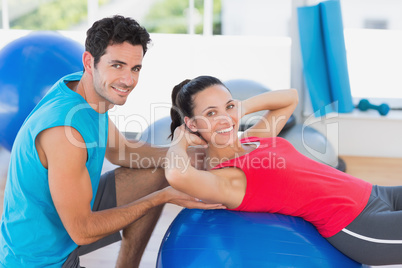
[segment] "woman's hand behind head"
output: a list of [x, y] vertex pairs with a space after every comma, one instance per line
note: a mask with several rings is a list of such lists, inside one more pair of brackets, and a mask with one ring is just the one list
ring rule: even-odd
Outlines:
[[196, 133], [191, 132], [185, 125], [186, 124], [182, 124], [182, 125], [176, 128], [173, 135], [172, 145], [174, 145], [178, 143], [184, 144], [187, 146], [185, 147], [192, 146], [205, 146], [208, 144]]

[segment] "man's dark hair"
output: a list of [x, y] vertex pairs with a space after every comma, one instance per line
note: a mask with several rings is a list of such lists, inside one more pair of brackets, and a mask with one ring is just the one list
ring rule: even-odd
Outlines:
[[140, 26], [138, 22], [131, 18], [118, 15], [112, 17], [104, 18], [95, 22], [88, 30], [85, 44], [85, 48], [94, 58], [95, 67], [100, 59], [106, 52], [106, 48], [110, 45], [119, 44], [127, 42], [133, 45], [141, 45], [143, 49], [144, 56], [147, 50], [147, 45], [151, 42], [150, 35], [144, 27]]

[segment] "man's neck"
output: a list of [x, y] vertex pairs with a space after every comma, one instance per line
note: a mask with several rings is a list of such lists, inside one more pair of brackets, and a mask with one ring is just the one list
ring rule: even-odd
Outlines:
[[87, 77], [85, 73], [84, 73], [80, 81], [73, 81], [68, 83], [67, 86], [72, 90], [81, 95], [90, 106], [97, 112], [101, 114], [102, 114], [108, 111], [109, 109], [113, 108], [114, 105], [105, 100], [99, 96], [96, 92], [94, 88], [93, 83], [90, 82], [90, 77]]

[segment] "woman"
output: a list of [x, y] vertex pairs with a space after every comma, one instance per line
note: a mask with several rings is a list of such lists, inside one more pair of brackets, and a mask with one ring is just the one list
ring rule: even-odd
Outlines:
[[[343, 253], [356, 261], [371, 265], [398, 264], [402, 263], [402, 196], [402, 187], [386, 187], [376, 186], [306, 157], [300, 153], [287, 141], [277, 136], [294, 110], [298, 102], [297, 92], [293, 89], [268, 92], [240, 102], [233, 99], [228, 89], [218, 79], [208, 76], [201, 76], [191, 80], [184, 81], [173, 89], [171, 116], [172, 143], [167, 155], [166, 178], [173, 187], [206, 202], [220, 203], [232, 210], [277, 213], [301, 217], [313, 224], [322, 236]], [[198, 170], [187, 164], [189, 160], [186, 150], [189, 145], [205, 145], [206, 149], [205, 170]], [[255, 125], [245, 131], [238, 138], [239, 120], [242, 116], [261, 110], [268, 110]]]

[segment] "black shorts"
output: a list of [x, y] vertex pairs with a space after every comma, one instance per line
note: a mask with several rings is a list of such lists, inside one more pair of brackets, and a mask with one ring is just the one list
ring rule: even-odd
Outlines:
[[[116, 195], [115, 178], [115, 174], [114, 170], [102, 174], [100, 180], [92, 211], [98, 211], [116, 207]], [[79, 246], [70, 254], [66, 261], [61, 268], [79, 268], [80, 266], [79, 256], [83, 255], [121, 240], [120, 232], [117, 232], [88, 245]]]

